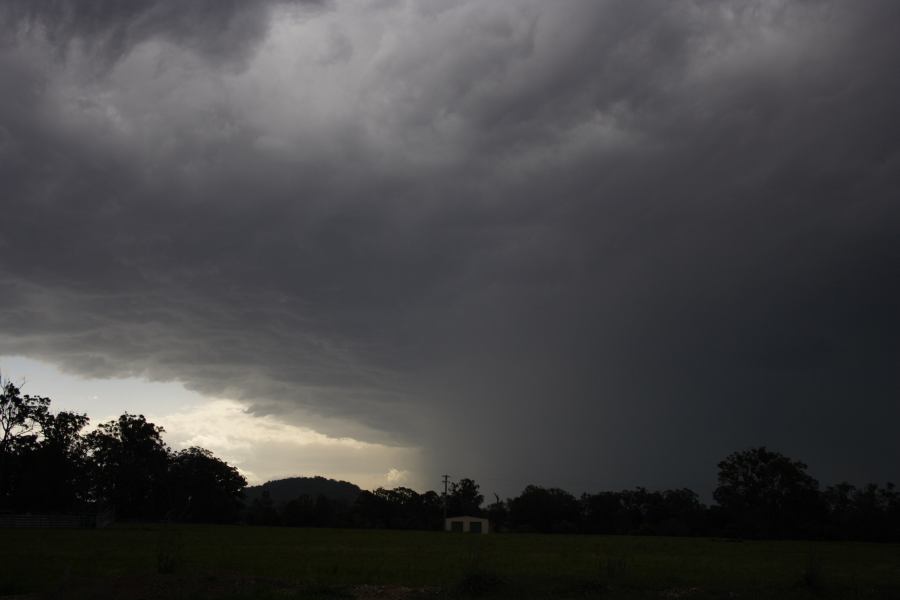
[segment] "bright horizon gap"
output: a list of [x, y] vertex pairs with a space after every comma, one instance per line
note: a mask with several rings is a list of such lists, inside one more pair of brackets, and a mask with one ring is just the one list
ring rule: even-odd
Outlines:
[[124, 413], [141, 414], [165, 429], [164, 441], [176, 451], [196, 445], [205, 448], [238, 469], [251, 486], [277, 479], [320, 476], [352, 483], [363, 489], [404, 485], [421, 491], [416, 470], [417, 449], [391, 446], [345, 437], [327, 435], [311, 428], [280, 421], [274, 415], [251, 415], [246, 403], [232, 399], [211, 397], [186, 389], [182, 383], [151, 381], [140, 377], [118, 378], [88, 378], [64, 372], [50, 362], [23, 356], [0, 356], [0, 375], [22, 386], [22, 393], [50, 398], [52, 412], [69, 411], [87, 414], [91, 420], [88, 429], [113, 419]]

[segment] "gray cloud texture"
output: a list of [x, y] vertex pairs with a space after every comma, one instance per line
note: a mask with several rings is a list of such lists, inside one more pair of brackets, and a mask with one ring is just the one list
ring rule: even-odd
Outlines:
[[723, 1], [402, 2], [23, 2], [4, 2], [0, 43], [0, 351], [44, 358], [87, 376], [144, 375], [251, 402], [255, 410], [337, 434], [423, 447], [427, 468], [480, 478], [485, 489], [511, 493], [530, 481], [583, 490], [639, 484], [710, 487], [719, 457], [750, 444], [770, 444], [809, 461], [823, 480], [896, 478], [900, 380], [900, 112], [900, 6], [892, 0]]

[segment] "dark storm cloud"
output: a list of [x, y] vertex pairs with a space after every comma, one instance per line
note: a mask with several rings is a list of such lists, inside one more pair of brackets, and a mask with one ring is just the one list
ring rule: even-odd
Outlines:
[[[297, 12], [294, 3], [231, 3], [10, 3], [4, 15], [8, 33], [0, 73], [0, 174], [4, 190], [0, 245], [0, 351], [44, 357], [85, 375], [142, 374], [253, 402], [255, 411], [276, 413], [332, 432], [422, 445], [432, 467], [481, 477], [485, 488], [511, 492], [530, 480], [580, 489], [637, 484], [710, 486], [716, 460], [737, 447], [769, 443], [808, 460], [825, 479], [890, 478], [900, 452], [889, 431], [898, 414], [900, 212], [896, 200], [900, 170], [898, 5], [885, 2], [707, 2], [335, 3], [324, 10]], [[74, 39], [94, 40], [103, 54], [59, 51]]]
[[[77, 2], [66, 0], [9, 0], [0, 9], [6, 34], [21, 37], [44, 36], [61, 54], [70, 51], [73, 44], [78, 44], [79, 48], [93, 53], [100, 66], [117, 59], [136, 45], [151, 38], [163, 38], [211, 57], [229, 58], [245, 53], [264, 35], [269, 23], [270, 9], [279, 0], [194, 0], [178, 3], [155, 0], [135, 0], [124, 2], [113, 0], [88, 0]], [[302, 2], [297, 3], [320, 4], [314, 0]]]

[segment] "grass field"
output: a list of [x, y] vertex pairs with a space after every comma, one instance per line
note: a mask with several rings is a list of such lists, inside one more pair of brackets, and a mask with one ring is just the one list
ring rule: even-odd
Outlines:
[[0, 529], [0, 595], [33, 595], [51, 598], [385, 598], [468, 597], [559, 598], [900, 598], [900, 545], [791, 542], [732, 542], [706, 539], [608, 536], [473, 535], [420, 532], [306, 529], [223, 526], [123, 526], [99, 530], [54, 530]]

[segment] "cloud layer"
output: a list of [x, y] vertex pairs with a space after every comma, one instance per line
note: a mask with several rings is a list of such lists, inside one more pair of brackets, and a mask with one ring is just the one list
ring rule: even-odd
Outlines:
[[890, 478], [900, 453], [889, 426], [900, 416], [899, 236], [900, 102], [900, 9], [894, 1], [578, 2], [195, 2], [185, 6], [143, 2], [4, 2], [0, 66], [0, 204], [0, 353], [31, 355], [88, 376], [136, 375], [183, 382], [193, 390], [253, 403], [253, 411], [333, 435], [426, 448], [426, 470], [481, 477], [486, 487], [512, 492], [530, 480], [581, 489], [636, 484], [710, 486], [716, 460], [728, 451], [759, 442], [776, 445], [818, 466], [823, 478]]

